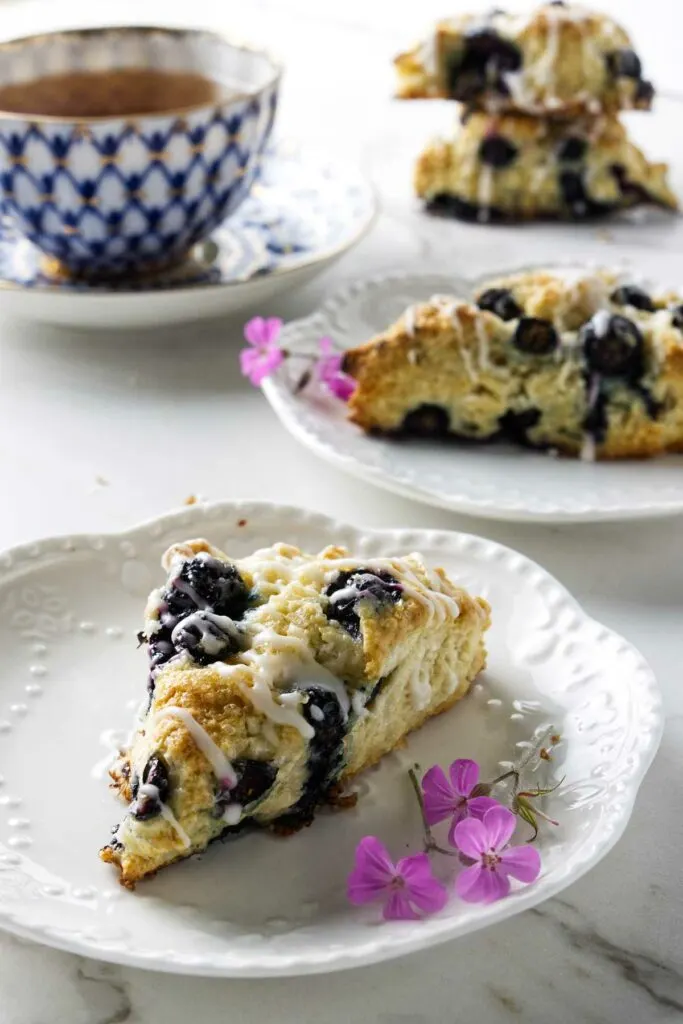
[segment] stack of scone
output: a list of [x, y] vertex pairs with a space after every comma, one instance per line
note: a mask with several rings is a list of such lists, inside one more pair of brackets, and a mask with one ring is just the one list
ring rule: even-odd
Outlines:
[[678, 201], [666, 182], [667, 165], [651, 163], [630, 140], [618, 117], [619, 110], [650, 110], [655, 89], [643, 76], [641, 63], [626, 32], [611, 19], [577, 6], [556, 2], [545, 4], [529, 16], [512, 15], [497, 9], [486, 15], [464, 15], [438, 23], [429, 40], [396, 58], [399, 98], [436, 98], [456, 100], [463, 106], [462, 124], [454, 138], [432, 142], [417, 160], [415, 188], [428, 207], [467, 220], [481, 222], [538, 218], [583, 219], [648, 202], [676, 210]]

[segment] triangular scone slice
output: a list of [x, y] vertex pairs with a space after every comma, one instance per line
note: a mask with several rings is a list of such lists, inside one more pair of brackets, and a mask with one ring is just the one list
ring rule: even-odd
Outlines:
[[365, 344], [345, 353], [344, 369], [357, 383], [348, 403], [349, 419], [370, 433], [404, 436], [454, 437], [474, 441], [505, 439], [531, 447], [548, 448], [585, 458], [644, 457], [683, 449], [683, 298], [667, 291], [648, 293], [608, 272], [546, 271], [538, 269], [482, 285], [474, 302], [439, 295], [409, 308], [399, 320]]
[[425, 42], [400, 55], [394, 60], [398, 77], [397, 94], [400, 98], [442, 98], [458, 100], [469, 106], [494, 112], [515, 111], [528, 115], [564, 118], [630, 108], [649, 109], [655, 92], [650, 82], [643, 78], [640, 61], [626, 32], [606, 15], [567, 3], [547, 3], [524, 15], [494, 9], [487, 14], [464, 14], [439, 22]]
[[416, 192], [431, 210], [468, 221], [480, 222], [539, 219], [570, 220], [593, 219], [646, 203], [677, 210], [679, 201], [667, 182], [667, 164], [651, 162], [632, 140], [618, 118], [602, 117], [561, 123], [513, 115], [495, 116], [473, 112], [451, 138], [433, 140], [418, 158], [414, 178]]
[[[453, 585], [440, 569], [430, 573], [417, 557], [359, 560], [334, 547], [315, 557], [272, 558], [272, 551], [235, 563], [257, 596], [279, 575], [290, 580], [260, 605], [256, 596], [234, 624], [237, 648], [233, 653], [217, 652], [215, 663], [197, 666], [189, 649], [155, 669], [151, 704], [138, 729], [130, 750], [114, 772], [116, 784], [132, 805], [101, 857], [119, 866], [123, 883], [128, 885], [178, 859], [200, 851], [215, 837], [253, 825], [273, 825], [286, 831], [308, 824], [333, 787], [379, 759], [425, 720], [462, 697], [485, 660], [483, 636], [489, 622], [487, 604]], [[209, 644], [197, 652], [206, 661]], [[224, 634], [234, 632], [221, 621]]]

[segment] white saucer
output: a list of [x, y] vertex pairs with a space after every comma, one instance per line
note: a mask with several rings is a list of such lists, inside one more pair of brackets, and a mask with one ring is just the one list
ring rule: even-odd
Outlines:
[[197, 246], [183, 267], [135, 282], [101, 285], [45, 277], [41, 254], [28, 240], [18, 237], [6, 219], [0, 223], [0, 312], [25, 319], [88, 328], [121, 328], [172, 323], [212, 317], [254, 307], [284, 290], [302, 286], [361, 239], [373, 220], [377, 203], [372, 188], [357, 170], [326, 161], [289, 141], [274, 144], [265, 155], [260, 175], [248, 199], [206, 242]]
[[[357, 529], [302, 510], [266, 504], [228, 503], [193, 507], [146, 524], [124, 534], [46, 539], [0, 556], [0, 928], [89, 957], [174, 973], [226, 976], [298, 975], [364, 965], [419, 950], [492, 924], [540, 903], [583, 875], [609, 851], [627, 824], [640, 783], [658, 745], [663, 721], [660, 696], [651, 671], [636, 650], [611, 631], [590, 619], [557, 581], [525, 557], [486, 539], [443, 531]], [[204, 857], [177, 865], [132, 892], [120, 888], [113, 870], [97, 857], [121, 811], [107, 784], [104, 730], [128, 730], [146, 683], [146, 658], [135, 642], [148, 590], [160, 582], [159, 556], [171, 541], [204, 535], [236, 557], [280, 539], [316, 551], [335, 541], [366, 557], [420, 550], [428, 564], [443, 565], [456, 581], [489, 599], [492, 609], [488, 668], [463, 703], [411, 736], [409, 744], [360, 778], [358, 806], [341, 814], [321, 814], [313, 826], [284, 841], [257, 833], [228, 844], [215, 843]], [[564, 737], [557, 772], [566, 780], [548, 801], [548, 811], [561, 819], [560, 829], [541, 833], [543, 869], [538, 882], [491, 906], [469, 905], [452, 896], [443, 912], [423, 922], [378, 923], [374, 912], [349, 906], [343, 893], [355, 846], [362, 835], [377, 834], [396, 854], [420, 849], [419, 821], [406, 772], [414, 762], [447, 764], [456, 757], [476, 757], [489, 778], [541, 724], [553, 724]]]
[[[345, 404], [311, 387], [296, 391], [285, 368], [264, 382], [263, 391], [284, 425], [296, 438], [326, 460], [348, 472], [387, 489], [440, 507], [493, 519], [524, 521], [571, 522], [643, 518], [683, 512], [683, 455], [669, 455], [649, 460], [587, 463], [502, 444], [459, 445], [427, 440], [390, 440], [368, 436], [347, 420]], [[468, 280], [460, 275], [414, 274], [383, 276], [352, 285], [337, 293], [313, 316], [286, 325], [282, 343], [291, 352], [316, 353], [319, 337], [329, 335], [343, 348], [354, 347], [385, 328], [410, 305], [438, 293], [469, 297], [478, 283], [492, 276]], [[524, 268], [497, 269], [496, 276]]]

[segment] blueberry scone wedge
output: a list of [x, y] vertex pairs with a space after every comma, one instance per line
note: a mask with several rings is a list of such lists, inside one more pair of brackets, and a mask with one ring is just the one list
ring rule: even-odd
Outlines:
[[580, 220], [599, 217], [644, 203], [675, 210], [679, 201], [668, 185], [666, 163], [652, 163], [630, 139], [624, 126], [614, 117], [585, 118], [568, 122], [509, 115], [498, 117], [474, 112], [455, 131], [452, 137], [431, 142], [417, 160], [414, 177], [415, 191], [430, 210], [470, 221], [508, 221], [538, 219]]
[[625, 30], [607, 16], [571, 3], [545, 3], [529, 14], [519, 15], [496, 9], [487, 14], [464, 14], [439, 22], [426, 41], [395, 58], [398, 79], [397, 95], [402, 98], [440, 98], [456, 100], [474, 108], [494, 112], [511, 111], [536, 116], [568, 117], [637, 108], [649, 109], [655, 92], [651, 84], [643, 75], [642, 64]]
[[288, 833], [312, 822], [315, 813], [344, 783], [400, 744], [408, 733], [464, 696], [485, 662], [484, 634], [489, 624], [489, 605], [452, 583], [442, 569], [427, 569], [418, 555], [359, 559], [334, 546], [315, 556], [281, 544], [235, 562], [204, 540], [173, 546], [163, 560], [169, 579], [149, 600], [143, 637], [152, 664], [148, 693], [130, 746], [112, 770], [113, 783], [129, 807], [101, 856], [118, 867], [122, 883], [129, 886], [175, 861], [203, 850], [212, 840], [259, 825]]
[[683, 301], [676, 293], [649, 291], [607, 272], [563, 272], [541, 270], [487, 282], [471, 300], [439, 295], [412, 307], [383, 333], [345, 354], [344, 369], [357, 383], [349, 402], [349, 418], [369, 433], [399, 437], [422, 436], [478, 441], [501, 439], [590, 459], [652, 456], [669, 451], [683, 451]]

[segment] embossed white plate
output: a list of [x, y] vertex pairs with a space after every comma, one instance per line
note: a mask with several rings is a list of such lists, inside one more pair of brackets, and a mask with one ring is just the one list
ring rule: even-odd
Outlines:
[[[683, 512], [683, 454], [649, 460], [588, 463], [503, 444], [460, 445], [429, 440], [392, 440], [370, 437], [346, 420], [345, 404], [310, 386], [296, 392], [286, 368], [264, 382], [263, 390], [282, 422], [296, 438], [326, 460], [381, 487], [435, 505], [487, 518], [523, 521], [570, 522], [642, 518]], [[288, 324], [283, 335], [283, 346], [295, 353], [314, 353], [320, 336], [329, 335], [344, 349], [366, 341], [397, 318], [407, 306], [437, 293], [469, 296], [480, 281], [432, 273], [383, 276], [354, 284], [337, 293], [313, 316]]]
[[[556, 580], [520, 554], [478, 537], [441, 531], [357, 529], [308, 512], [270, 504], [197, 505], [118, 535], [47, 539], [0, 556], [0, 928], [94, 958], [178, 973], [235, 976], [291, 975], [348, 968], [408, 953], [494, 923], [542, 901], [577, 879], [608, 852], [626, 826], [639, 785], [656, 749], [662, 725], [661, 698], [649, 667], [628, 642], [589, 618]], [[489, 666], [467, 699], [411, 737], [408, 747], [361, 777], [358, 807], [342, 813], [321, 813], [313, 826], [284, 841], [260, 834], [213, 846], [204, 857], [176, 865], [131, 893], [118, 886], [114, 871], [96, 856], [122, 809], [106, 784], [106, 750], [99, 742], [106, 730], [126, 730], [146, 685], [146, 658], [134, 643], [148, 589], [160, 581], [159, 557], [170, 541], [203, 534], [235, 557], [280, 539], [316, 551], [334, 540], [362, 557], [420, 551], [427, 562], [444, 566], [458, 582], [487, 597], [493, 608]], [[487, 778], [543, 723], [553, 723], [564, 737], [558, 773], [566, 778], [548, 806], [561, 820], [560, 829], [542, 835], [543, 872], [538, 882], [489, 907], [466, 905], [453, 896], [442, 913], [423, 922], [379, 923], [374, 909], [351, 909], [343, 893], [357, 840], [367, 833], [380, 835], [397, 857], [420, 847], [419, 820], [405, 770], [417, 759], [425, 767], [461, 756], [478, 758]]]

